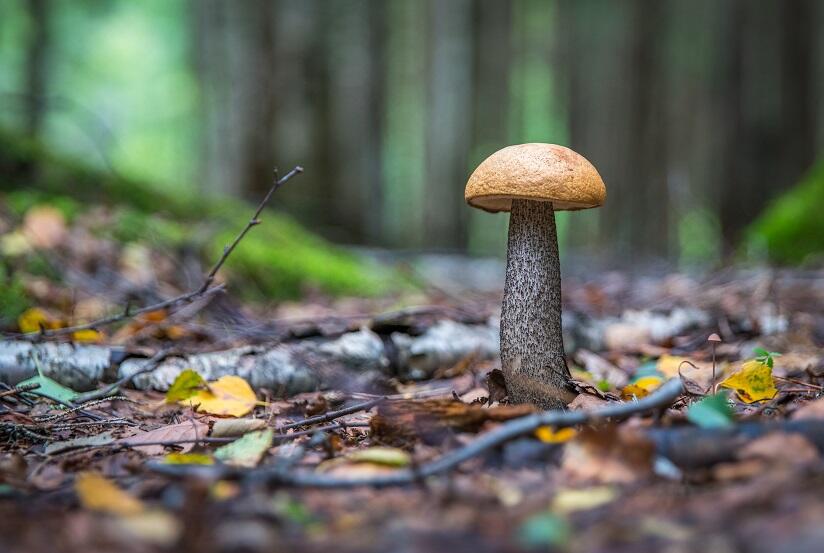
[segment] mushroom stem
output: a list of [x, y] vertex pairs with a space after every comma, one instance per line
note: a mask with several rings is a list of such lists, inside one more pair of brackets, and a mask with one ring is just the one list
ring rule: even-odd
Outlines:
[[501, 320], [501, 360], [510, 399], [516, 403], [532, 403], [543, 409], [561, 408], [574, 398], [574, 393], [569, 388], [569, 371], [566, 365], [562, 334], [561, 311], [561, 278], [554, 210], [551, 202], [523, 200], [513, 200], [509, 226], [506, 275]]

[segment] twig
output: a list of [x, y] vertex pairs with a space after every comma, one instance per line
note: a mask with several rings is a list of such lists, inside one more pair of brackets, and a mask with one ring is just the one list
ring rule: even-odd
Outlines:
[[118, 314], [109, 316], [89, 323], [56, 329], [42, 329], [38, 332], [24, 333], [4, 333], [5, 336], [21, 339], [34, 340], [64, 336], [83, 330], [91, 330], [125, 321], [146, 313], [163, 310], [173, 311], [196, 300], [226, 289], [224, 284], [213, 285], [217, 274], [239, 243], [253, 227], [261, 223], [259, 218], [274, 192], [293, 177], [303, 172], [303, 168], [298, 165], [281, 178], [277, 179], [257, 208], [254, 215], [233, 241], [225, 247], [221, 256], [206, 275], [202, 284], [196, 289], [167, 300], [134, 310], [128, 305]]
[[410, 485], [423, 479], [450, 471], [466, 461], [519, 436], [532, 433], [541, 426], [566, 427], [610, 419], [619, 419], [668, 406], [683, 393], [683, 386], [680, 379], [672, 379], [649, 395], [637, 401], [612, 405], [592, 411], [573, 411], [551, 410], [512, 420], [485, 434], [466, 445], [431, 462], [422, 465], [413, 470], [407, 469], [398, 470], [393, 473], [359, 478], [344, 478], [304, 471], [285, 471], [276, 467], [263, 467], [245, 473], [234, 468], [223, 466], [190, 466], [149, 463], [147, 467], [158, 473], [176, 477], [197, 475], [207, 478], [241, 477], [252, 485], [262, 483], [301, 487], [336, 489], [369, 486], [377, 487]]
[[327, 422], [343, 416], [367, 410], [384, 401], [385, 397], [381, 397], [372, 400], [350, 406], [350, 407], [328, 412], [324, 414], [311, 417], [298, 421], [277, 427], [276, 430], [280, 432], [293, 428]]
[[16, 395], [22, 392], [29, 392], [38, 388], [41, 386], [39, 383], [33, 382], [28, 384], [19, 385], [10, 389], [0, 392], [0, 398]]
[[121, 387], [127, 386], [137, 376], [154, 371], [159, 365], [161, 361], [168, 357], [171, 352], [171, 348], [164, 348], [156, 353], [146, 361], [146, 365], [142, 368], [101, 389], [80, 394], [76, 397], [76, 401], [81, 402], [93, 401], [106, 398], [118, 393]]

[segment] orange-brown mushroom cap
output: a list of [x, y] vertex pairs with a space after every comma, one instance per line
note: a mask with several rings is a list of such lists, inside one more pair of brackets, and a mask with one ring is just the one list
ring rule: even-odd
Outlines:
[[492, 212], [510, 211], [513, 199], [521, 199], [552, 202], [555, 210], [578, 210], [601, 206], [605, 202], [606, 190], [603, 181], [594, 166], [584, 157], [570, 149], [560, 145], [537, 143], [529, 143], [506, 147], [496, 152], [483, 161], [470, 176], [465, 189], [465, 199], [472, 206]]

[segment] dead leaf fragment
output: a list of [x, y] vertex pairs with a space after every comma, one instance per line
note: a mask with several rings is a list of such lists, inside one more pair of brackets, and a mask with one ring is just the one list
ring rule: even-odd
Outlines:
[[267, 426], [265, 419], [255, 419], [246, 418], [242, 419], [221, 419], [216, 421], [212, 428], [211, 437], [234, 437], [241, 436], [249, 432], [260, 430]]
[[86, 472], [78, 474], [75, 483], [75, 491], [82, 506], [86, 509], [99, 512], [121, 516], [135, 515], [144, 511], [144, 506], [141, 501], [121, 489], [111, 481], [99, 474]]
[[65, 218], [59, 210], [50, 206], [37, 206], [29, 210], [25, 215], [22, 227], [22, 232], [26, 239], [34, 248], [43, 249], [51, 249], [61, 244], [67, 236], [67, 230]]
[[194, 443], [187, 440], [194, 440], [207, 436], [208, 426], [202, 422], [194, 420], [165, 426], [156, 429], [118, 440], [116, 443], [125, 444], [131, 444], [150, 443], [155, 445], [133, 445], [133, 449], [148, 455], [163, 455], [166, 451], [164, 445], [157, 445], [157, 442], [169, 442], [188, 441], [177, 445], [183, 453], [190, 451], [194, 447]]

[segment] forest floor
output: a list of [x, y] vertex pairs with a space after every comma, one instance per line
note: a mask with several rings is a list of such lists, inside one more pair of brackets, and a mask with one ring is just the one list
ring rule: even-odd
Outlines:
[[[35, 302], [7, 331], [33, 330], [41, 360], [13, 357], [23, 340], [9, 333], [0, 344], [0, 373], [12, 365], [43, 364], [28, 382], [0, 390], [0, 551], [39, 551], [215, 551], [609, 551], [818, 552], [824, 537], [824, 284], [822, 271], [731, 270], [699, 278], [678, 274], [643, 278], [614, 273], [564, 281], [565, 329], [570, 368], [580, 394], [570, 407], [570, 413], [596, 413], [619, 406], [638, 406], [623, 416], [549, 417], [556, 426], [524, 425], [535, 409], [507, 404], [494, 344], [458, 349], [451, 334], [431, 334], [447, 320], [465, 333], [494, 336], [500, 297], [496, 292], [450, 294], [439, 288], [372, 299], [331, 299], [316, 295], [275, 307], [240, 303], [230, 292], [204, 296], [176, 311], [159, 309], [121, 320], [119, 326], [49, 337], [46, 332], [108, 312], [126, 300], [142, 306], [185, 291], [180, 268], [161, 253], [96, 243], [76, 227], [54, 231], [76, 239], [38, 244], [69, 283], [33, 277], [22, 280], [25, 294]], [[302, 392], [285, 395], [262, 385], [248, 386], [252, 373], [178, 370], [186, 365], [207, 367], [202, 353], [240, 351], [253, 366], [265, 354], [307, 344], [326, 352], [306, 363], [318, 377]], [[129, 373], [117, 390], [109, 366], [82, 395], [54, 368], [85, 348], [99, 348], [112, 367], [141, 358], [144, 381]], [[329, 344], [364, 335], [375, 338], [377, 361]], [[143, 283], [103, 295], [93, 285], [105, 273], [110, 282]], [[176, 368], [173, 381], [151, 380], [152, 371]], [[403, 351], [404, 344], [425, 338], [431, 349]], [[41, 343], [73, 341], [78, 347], [51, 351]], [[357, 367], [340, 361], [360, 355]]]

